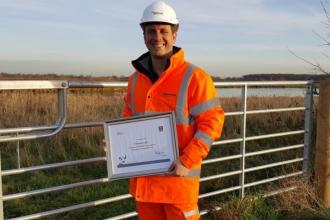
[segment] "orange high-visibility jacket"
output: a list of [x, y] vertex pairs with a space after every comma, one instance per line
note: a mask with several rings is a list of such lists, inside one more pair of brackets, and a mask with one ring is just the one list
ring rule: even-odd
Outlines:
[[198, 201], [200, 171], [202, 159], [206, 157], [213, 141], [220, 137], [224, 121], [224, 112], [219, 103], [216, 90], [211, 77], [200, 68], [193, 65], [184, 60], [184, 53], [182, 49], [174, 47], [174, 54], [170, 57], [170, 62], [168, 67], [157, 80], [153, 79], [145, 73], [150, 61], [150, 54], [146, 53], [132, 63], [137, 71], [129, 77], [128, 88], [125, 98], [125, 107], [123, 113], [124, 116], [133, 116], [145, 114], [174, 111], [176, 118], [176, 127], [177, 129], [180, 160], [183, 165], [191, 170], [187, 177], [167, 176], [151, 176], [131, 178], [130, 183], [130, 193], [134, 196], [137, 201], [147, 202], [170, 203], [192, 203]]

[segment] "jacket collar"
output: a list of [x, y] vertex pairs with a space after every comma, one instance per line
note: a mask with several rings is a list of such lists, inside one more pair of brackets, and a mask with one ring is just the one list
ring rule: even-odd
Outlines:
[[[158, 74], [154, 72], [151, 66], [151, 57], [150, 52], [147, 52], [142, 55], [137, 59], [132, 61], [132, 64], [135, 69], [139, 72], [145, 75], [154, 83], [159, 78]], [[181, 48], [173, 46], [173, 54], [170, 59], [167, 67], [165, 71], [163, 72], [170, 72], [176, 68], [184, 63], [184, 52]]]

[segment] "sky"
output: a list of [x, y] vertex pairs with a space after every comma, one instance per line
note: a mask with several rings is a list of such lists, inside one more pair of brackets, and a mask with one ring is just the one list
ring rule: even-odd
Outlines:
[[[237, 77], [247, 74], [270, 73], [294, 73], [299, 74], [316, 73], [311, 66], [292, 54], [290, 50], [297, 55], [314, 62], [320, 63], [323, 67], [330, 69], [329, 58], [330, 54], [329, 47], [324, 46], [324, 41], [317, 35], [329, 37], [329, 28], [325, 24], [327, 20], [319, 0], [165, 0], [170, 5], [175, 9], [180, 25], [176, 46], [183, 48], [187, 60], [202, 68], [214, 76], [225, 77]], [[143, 41], [143, 36], [139, 24], [144, 8], [154, 1], [148, 0], [32, 0], [0, 0], [0, 72], [15, 73], [47, 73], [101, 76], [108, 75], [129, 76], [134, 70], [130, 62], [147, 51]], [[330, 9], [330, 0], [324, 0], [326, 7]]]

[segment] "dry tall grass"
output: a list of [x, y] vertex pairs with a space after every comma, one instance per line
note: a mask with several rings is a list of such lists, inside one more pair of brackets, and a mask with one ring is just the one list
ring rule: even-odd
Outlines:
[[281, 180], [275, 188], [270, 186], [269, 191], [281, 189], [291, 188], [291, 190], [278, 194], [273, 197], [268, 197], [266, 198], [262, 196], [248, 195], [241, 199], [236, 197], [234, 197], [227, 201], [223, 202], [214, 202], [210, 207], [211, 212], [210, 215], [211, 219], [220, 220], [297, 220], [326, 220], [330, 219], [330, 209], [327, 209], [317, 195], [315, 185], [312, 181], [305, 177], [296, 177], [288, 179]]
[[[32, 91], [0, 91], [0, 128], [7, 128], [29, 126], [50, 125], [55, 123], [56, 117], [56, 94], [54, 91], [42, 90], [36, 90]], [[97, 121], [102, 121], [120, 117], [123, 105], [123, 96], [121, 92], [113, 89], [78, 89], [76, 90], [70, 90], [68, 97], [68, 116], [67, 123], [71, 123]], [[250, 128], [246, 131], [248, 136], [258, 134], [301, 128], [303, 125], [303, 112], [286, 112], [282, 113], [276, 113], [252, 115], [248, 116], [247, 125]], [[63, 149], [63, 139], [71, 141], [74, 140], [77, 145], [81, 144], [86, 147], [91, 147], [89, 143], [96, 143], [90, 139], [97, 139], [97, 142], [103, 138], [102, 129], [98, 128], [92, 129], [78, 129], [66, 130], [54, 139], [57, 144], [57, 151], [62, 151], [64, 156], [67, 149]], [[304, 105], [303, 97], [248, 97], [248, 110], [266, 109], [302, 106]], [[222, 139], [237, 137], [240, 135], [240, 116], [232, 116], [226, 118], [225, 128], [223, 132]], [[240, 111], [241, 105], [239, 98], [224, 98], [220, 100], [226, 112], [235, 111]], [[29, 158], [27, 164], [31, 164], [35, 153], [30, 156], [24, 154], [29, 151], [21, 153], [23, 165], [26, 162], [24, 157]], [[39, 155], [39, 160], [43, 157]], [[46, 149], [44, 153], [48, 153]], [[80, 132], [83, 130], [87, 132]]]
[[317, 192], [315, 184], [307, 178], [303, 177], [295, 177], [297, 178], [292, 178], [281, 181], [279, 185], [282, 189], [288, 188], [293, 186], [297, 188], [277, 195], [278, 198], [276, 206], [278, 210], [285, 213], [289, 213], [294, 214], [292, 213], [317, 212], [326, 209], [323, 203], [317, 195]]
[[[29, 141], [20, 141], [20, 147], [21, 165], [28, 166], [72, 159], [77, 159], [92, 156], [97, 156], [101, 154], [97, 146], [103, 137], [102, 128], [98, 127], [92, 128], [66, 129], [54, 137]], [[55, 124], [57, 113], [57, 95], [55, 91], [41, 90], [35, 90], [33, 91], [4, 91], [0, 92], [0, 124], [0, 128], [12, 128], [17, 127], [49, 125]], [[70, 90], [68, 97], [68, 112], [67, 123], [102, 121], [120, 117], [123, 104], [122, 97], [117, 95], [117, 91], [113, 89], [104, 89], [100, 91], [97, 89], [87, 89], [85, 90]], [[1, 143], [2, 149], [3, 161], [7, 159], [12, 162], [5, 163], [4, 167], [6, 168], [8, 164], [14, 165], [15, 155], [14, 151], [16, 142], [10, 143]]]
[[[54, 91], [35, 90], [31, 91], [0, 91], [0, 115], [1, 113], [0, 127], [4, 128], [26, 126], [47, 125], [55, 122], [56, 116], [57, 97]], [[123, 103], [122, 97], [117, 95], [113, 89], [89, 89], [87, 90], [70, 90], [68, 97], [68, 123], [72, 123], [84, 121], [95, 121], [112, 119], [120, 116]]]

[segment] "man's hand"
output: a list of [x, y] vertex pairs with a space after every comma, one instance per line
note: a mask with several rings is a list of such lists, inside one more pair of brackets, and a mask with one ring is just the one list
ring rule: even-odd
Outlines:
[[171, 171], [172, 170], [169, 174], [169, 175], [176, 176], [184, 177], [188, 175], [190, 170], [191, 169], [186, 168], [180, 161], [179, 159], [176, 159], [171, 166], [172, 167]]

